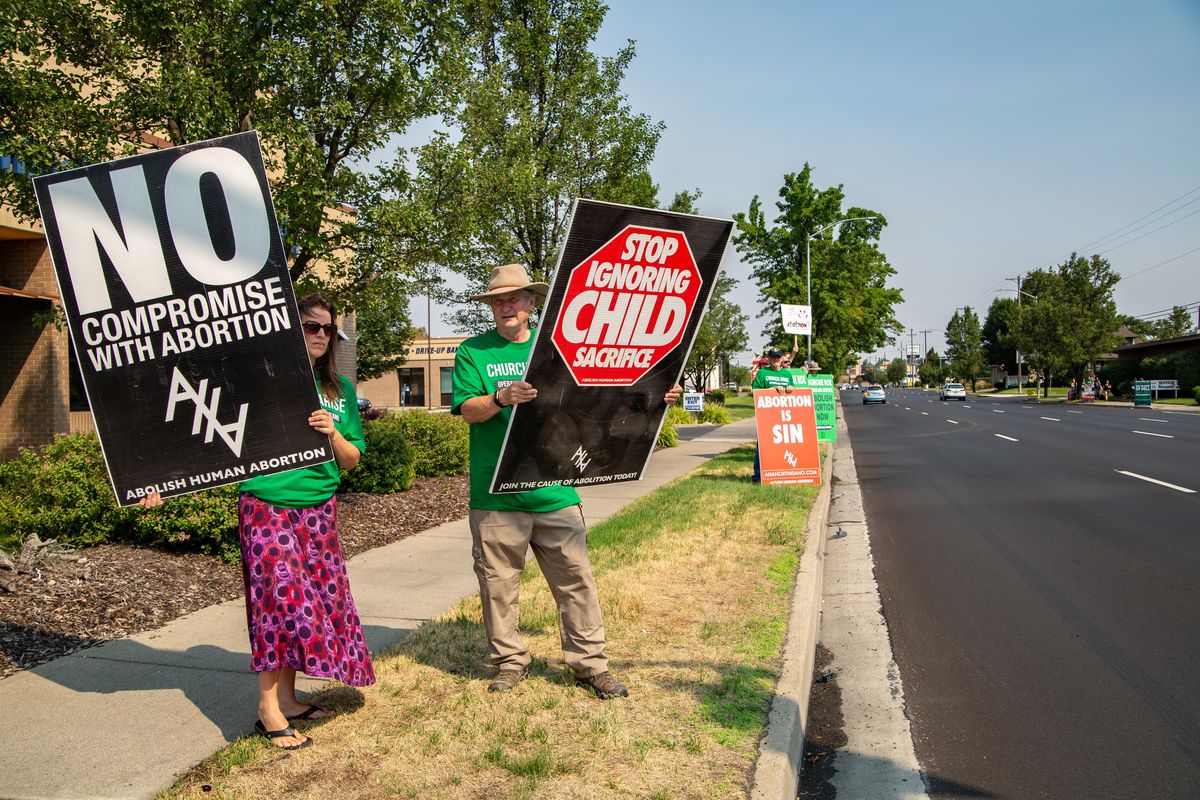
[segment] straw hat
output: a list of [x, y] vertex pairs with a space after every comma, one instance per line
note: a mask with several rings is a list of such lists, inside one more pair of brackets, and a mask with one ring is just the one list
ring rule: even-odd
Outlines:
[[544, 299], [549, 290], [548, 284], [530, 281], [526, 268], [520, 264], [509, 264], [494, 268], [489, 276], [488, 291], [478, 295], [471, 296], [470, 300], [481, 301], [486, 301], [492, 298], [521, 290], [530, 291], [538, 297]]

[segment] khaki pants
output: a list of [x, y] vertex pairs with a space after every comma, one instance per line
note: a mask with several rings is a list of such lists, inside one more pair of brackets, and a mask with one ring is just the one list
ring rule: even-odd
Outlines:
[[479, 582], [483, 616], [491, 663], [498, 667], [526, 668], [532, 659], [518, 629], [520, 580], [528, 551], [531, 547], [559, 609], [560, 636], [565, 661], [578, 677], [589, 677], [607, 671], [607, 660], [603, 652], [605, 637], [596, 586], [592, 576], [587, 550], [586, 529], [581, 507], [577, 505], [551, 512], [498, 511], [470, 509], [469, 518], [473, 539], [474, 568]]

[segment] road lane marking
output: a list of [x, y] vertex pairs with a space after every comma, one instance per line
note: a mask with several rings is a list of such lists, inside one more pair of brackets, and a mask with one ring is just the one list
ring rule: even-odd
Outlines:
[[1166, 438], [1171, 439], [1176, 438], [1172, 435], [1169, 435], [1142, 431], [1136, 430], [1131, 431], [1136, 434], [1151, 436], [1161, 438]]
[[929, 416], [929, 412], [926, 412], [922, 411], [921, 414], [927, 416]]
[[1169, 414], [1184, 415], [1192, 415], [1196, 412], [1190, 412], [1168, 411], [1162, 411], [1161, 413]]
[[1058, 418], [1055, 418], [1043, 416], [1039, 419], [1050, 421], [1056, 421], [1054, 422], [1062, 421]]
[[1162, 424], [1166, 424], [1170, 421], [1165, 420], [1146, 418], [1137, 418], [1141, 421], [1145, 421]]
[[998, 438], [1013, 442], [1018, 442], [1019, 440], [1015, 438], [1000, 434], [993, 434]]
[[1117, 472], [1124, 475], [1152, 483], [1176, 490], [1185, 493], [1196, 493], [1195, 490], [1190, 489], [1162, 481], [1135, 473], [1122, 470], [1114, 470]]
[[997, 409], [992, 409], [993, 413], [1005, 413], [1005, 411]]
[[1024, 405], [1020, 406], [1025, 409], [1032, 409], [1035, 407]]
[[947, 423], [948, 422], [952, 424], [959, 424], [958, 422], [952, 419], [947, 419]]
[[1079, 414], [1083, 414], [1084, 412], [1076, 410], [1068, 410], [1067, 413]]

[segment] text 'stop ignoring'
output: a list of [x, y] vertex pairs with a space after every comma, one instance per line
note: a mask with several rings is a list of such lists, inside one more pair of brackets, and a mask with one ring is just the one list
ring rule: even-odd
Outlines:
[[682, 341], [687, 323], [700, 291], [702, 279], [685, 235], [679, 231], [629, 225], [571, 270], [562, 309], [552, 333], [552, 342], [577, 385], [630, 385], [636, 382]]

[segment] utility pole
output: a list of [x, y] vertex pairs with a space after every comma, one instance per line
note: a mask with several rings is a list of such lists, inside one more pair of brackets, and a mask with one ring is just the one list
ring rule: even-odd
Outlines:
[[917, 331], [911, 329], [909, 330], [910, 342], [906, 363], [908, 366], [906, 372], [909, 378], [908, 385], [911, 387], [915, 382], [912, 377], [913, 360], [911, 355], [911, 351], [914, 347], [914, 342]]
[[[1023, 384], [1022, 375], [1022, 362], [1021, 355], [1019, 350], [1015, 350], [1018, 370], [1018, 388], [1017, 395], [1021, 397]], [[1022, 295], [1021, 284], [1023, 274], [1019, 274], [1015, 277], [1005, 279], [1015, 281], [1017, 285], [1018, 317], [1020, 317], [1021, 299]]]
[[927, 360], [928, 348], [927, 334], [934, 331], [931, 329], [923, 329], [919, 332], [923, 334], [923, 347], [920, 364], [923, 366]]

